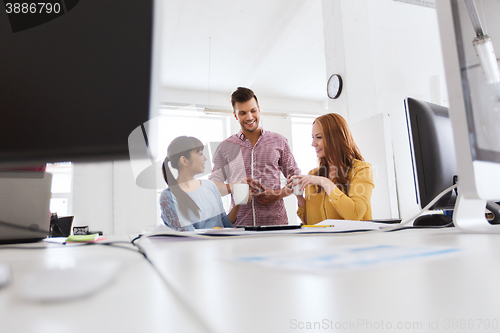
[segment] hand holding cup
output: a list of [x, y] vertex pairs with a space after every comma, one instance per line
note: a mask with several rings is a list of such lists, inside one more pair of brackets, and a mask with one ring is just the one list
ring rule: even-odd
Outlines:
[[286, 186], [290, 189], [291, 189], [294, 195], [299, 196], [303, 195], [304, 191], [304, 189], [301, 190], [301, 176], [299, 175], [295, 175], [293, 176], [289, 176], [287, 180], [287, 184]]
[[249, 199], [250, 192], [248, 184], [238, 183], [233, 185], [232, 194], [233, 194], [233, 198], [235, 205], [243, 205], [248, 203]]

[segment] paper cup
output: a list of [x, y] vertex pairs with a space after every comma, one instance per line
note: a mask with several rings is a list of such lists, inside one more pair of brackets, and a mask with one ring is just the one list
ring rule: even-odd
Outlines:
[[249, 196], [249, 185], [247, 184], [235, 184], [234, 183], [232, 192], [235, 205], [240, 205], [247, 204]]
[[304, 192], [304, 190], [299, 190], [300, 188], [300, 184], [301, 183], [297, 184], [292, 187], [293, 191], [293, 194], [297, 196], [298, 195], [302, 195]]

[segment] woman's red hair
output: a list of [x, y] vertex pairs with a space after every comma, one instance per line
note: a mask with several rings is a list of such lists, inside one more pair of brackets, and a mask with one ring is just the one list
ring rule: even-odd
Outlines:
[[319, 166], [318, 175], [329, 178], [334, 183], [345, 193], [348, 194], [348, 182], [347, 175], [353, 163], [354, 159], [364, 161], [359, 149], [354, 141], [350, 130], [345, 120], [340, 114], [330, 113], [317, 117], [313, 123], [319, 122], [323, 132], [323, 148], [326, 155], [319, 159]]

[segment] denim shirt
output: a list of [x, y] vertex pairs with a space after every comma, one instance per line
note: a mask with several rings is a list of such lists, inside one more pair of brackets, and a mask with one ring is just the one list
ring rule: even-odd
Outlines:
[[160, 199], [161, 215], [163, 222], [169, 227], [181, 231], [191, 231], [195, 229], [211, 229], [215, 227], [233, 227], [224, 209], [219, 190], [213, 182], [209, 180], [201, 180], [201, 184], [198, 189], [192, 192], [186, 192], [194, 201], [200, 209], [200, 218], [198, 218], [190, 210], [187, 217], [180, 212], [177, 200], [175, 196], [168, 187], [161, 194]]

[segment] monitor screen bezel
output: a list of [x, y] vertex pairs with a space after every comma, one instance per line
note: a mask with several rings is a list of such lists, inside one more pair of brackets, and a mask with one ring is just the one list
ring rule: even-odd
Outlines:
[[461, 80], [462, 84], [464, 103], [468, 125], [468, 129], [470, 137], [470, 147], [473, 161], [480, 161], [500, 163], [500, 151], [495, 151], [481, 148], [478, 143], [478, 136], [477, 129], [474, 118], [474, 109], [472, 105], [472, 96], [469, 76], [467, 71], [468, 69], [465, 53], [465, 48], [464, 41], [462, 37], [462, 27], [460, 23], [460, 17], [457, 1], [452, 1], [451, 4], [454, 26], [456, 37], [456, 47], [460, 69]]

